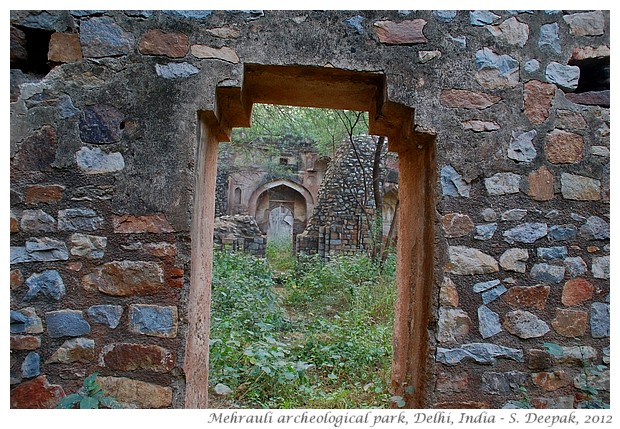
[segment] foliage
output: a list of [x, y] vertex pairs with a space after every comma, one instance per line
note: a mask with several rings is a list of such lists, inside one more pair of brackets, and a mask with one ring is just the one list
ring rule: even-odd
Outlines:
[[[320, 154], [332, 154], [336, 148], [348, 135], [348, 127], [353, 126], [354, 135], [367, 134], [367, 120], [355, 122], [354, 118], [359, 114], [352, 111], [260, 104], [255, 104], [252, 111], [252, 128], [234, 128], [232, 139], [233, 143], [254, 144], [264, 144], [268, 142], [279, 142], [285, 144], [303, 140], [315, 143]], [[362, 119], [368, 118], [366, 112]]]
[[214, 269], [210, 383], [224, 383], [233, 389], [232, 398], [236, 406], [290, 408], [337, 408], [390, 407], [390, 397], [388, 390], [392, 351], [392, 325], [395, 294], [393, 269], [382, 274], [366, 256], [339, 257], [326, 264], [314, 257], [300, 257], [291, 271], [283, 277], [283, 284], [277, 289], [267, 262], [247, 255], [216, 252], [214, 259]]
[[78, 391], [63, 398], [56, 408], [69, 409], [74, 408], [79, 404], [79, 409], [117, 408], [121, 408], [121, 406], [115, 398], [106, 395], [99, 384], [95, 381], [98, 375], [97, 371], [87, 377], [83, 382], [83, 386]]
[[272, 269], [277, 272], [286, 272], [294, 268], [296, 261], [293, 251], [292, 239], [288, 238], [269, 238], [267, 242], [266, 257]]

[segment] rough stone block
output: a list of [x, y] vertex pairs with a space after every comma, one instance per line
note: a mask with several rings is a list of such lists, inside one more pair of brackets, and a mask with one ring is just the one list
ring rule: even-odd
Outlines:
[[504, 21], [499, 26], [486, 26], [485, 28], [495, 37], [497, 41], [501, 43], [523, 47], [529, 38], [529, 27], [527, 24], [519, 22], [514, 16]]
[[441, 179], [442, 193], [444, 196], [465, 197], [469, 197], [471, 186], [465, 182], [462, 178], [451, 165], [447, 165], [441, 168]]
[[134, 36], [116, 24], [112, 18], [108, 17], [94, 17], [80, 22], [80, 42], [82, 46], [83, 56], [93, 58], [108, 57], [128, 54], [132, 52], [135, 42]]
[[436, 353], [436, 361], [448, 365], [456, 365], [462, 362], [471, 360], [481, 364], [494, 364], [498, 358], [510, 359], [519, 362], [524, 362], [522, 350], [497, 345], [489, 343], [472, 343], [465, 344], [458, 348], [449, 349], [438, 347]]
[[555, 84], [567, 91], [573, 91], [577, 88], [580, 75], [580, 70], [578, 66], [565, 65], [555, 62], [551, 62], [547, 67], [545, 71], [545, 75], [547, 82]]
[[68, 250], [65, 243], [48, 237], [44, 237], [40, 238], [34, 238], [25, 242], [25, 251], [27, 252], [28, 256], [31, 261], [51, 261], [68, 260]]
[[30, 351], [32, 352], [28, 353], [22, 364], [21, 368], [22, 374], [22, 378], [31, 378], [36, 377], [40, 375], [40, 355], [36, 352]]
[[54, 270], [47, 270], [42, 272], [33, 274], [27, 279], [25, 283], [29, 290], [23, 300], [24, 301], [29, 301], [37, 297], [39, 294], [50, 300], [59, 301], [66, 293], [65, 285], [58, 271]]
[[511, 287], [503, 297], [504, 301], [514, 308], [525, 308], [532, 307], [540, 310], [544, 309], [551, 290], [550, 286], [546, 285], [537, 285], [535, 286], [517, 286]]
[[[104, 103], [99, 105], [93, 105], [85, 107], [80, 113], [79, 124], [80, 137], [83, 142], [98, 144], [108, 144], [120, 141], [122, 134], [121, 124], [124, 118], [122, 113], [115, 107]], [[86, 163], [96, 157], [97, 153], [86, 153], [78, 152], [81, 156], [82, 163]], [[99, 150], [99, 157], [102, 157]]]
[[101, 360], [105, 366], [112, 370], [125, 371], [131, 371], [144, 369], [156, 372], [168, 372], [172, 370], [177, 362], [173, 352], [162, 347], [154, 345], [148, 345], [124, 343], [115, 343], [106, 346], [102, 349], [101, 356]]
[[522, 386], [526, 384], [528, 377], [526, 373], [517, 371], [503, 372], [505, 373], [487, 371], [482, 374], [482, 390], [486, 393], [493, 395], [509, 395], [520, 386]]
[[583, 259], [579, 256], [575, 257], [568, 257], [564, 259], [564, 263], [566, 270], [566, 274], [570, 277], [576, 277], [584, 275], [587, 271], [587, 265]]
[[134, 304], [129, 307], [129, 320], [130, 324], [129, 328], [131, 332], [152, 336], [166, 338], [175, 338], [177, 334], [178, 322], [178, 314], [176, 306], [163, 306], [140, 304]]
[[554, 53], [559, 54], [561, 53], [561, 43], [559, 37], [558, 31], [559, 27], [558, 23], [554, 23], [546, 24], [542, 25], [540, 29], [540, 33], [538, 41], [538, 48], [543, 52], [547, 50]]
[[58, 202], [62, 197], [65, 187], [61, 185], [33, 185], [25, 188], [25, 204], [54, 203]]
[[65, 395], [64, 391], [60, 385], [50, 385], [45, 375], [43, 375], [31, 380], [20, 384], [10, 391], [10, 407], [20, 409], [54, 408]]
[[588, 312], [569, 309], [557, 309], [555, 318], [550, 322], [555, 331], [560, 335], [571, 338], [583, 336], [586, 332], [588, 327]]
[[571, 34], [577, 36], [598, 36], [604, 34], [605, 23], [605, 19], [601, 10], [591, 12], [577, 13], [563, 16], [564, 21], [569, 25]]
[[525, 310], [516, 310], [508, 313], [504, 316], [503, 328], [512, 334], [524, 339], [541, 337], [548, 333], [550, 329], [546, 323], [535, 315]]
[[484, 241], [489, 240], [492, 238], [497, 229], [497, 223], [491, 223], [487, 224], [476, 225], [476, 228], [474, 238], [475, 239]]
[[108, 395], [113, 397], [129, 408], [146, 408], [148, 409], [169, 407], [172, 403], [172, 388], [146, 382], [123, 377], [104, 377], [98, 376], [97, 381]]
[[166, 56], [172, 58], [181, 58], [186, 55], [189, 49], [189, 39], [187, 35], [177, 32], [170, 33], [157, 29], [150, 29], [142, 37], [139, 44], [139, 49], [140, 53], [147, 55]]
[[39, 209], [34, 210], [23, 210], [20, 222], [20, 229], [25, 232], [36, 233], [52, 232], [56, 231], [56, 221], [52, 216]]
[[90, 290], [97, 290], [108, 295], [117, 296], [150, 295], [160, 292], [165, 287], [163, 270], [157, 263], [148, 261], [126, 261], [113, 261], [98, 267], [91, 273], [82, 277], [82, 284], [85, 289]]
[[484, 305], [483, 305], [478, 308], [478, 313], [479, 331], [483, 339], [485, 339], [497, 334], [502, 331], [499, 315]]
[[172, 79], [185, 78], [197, 74], [200, 70], [191, 64], [185, 62], [181, 63], [156, 64], [155, 66], [156, 74], [161, 77], [165, 79]]
[[548, 231], [548, 227], [546, 223], [525, 223], [503, 232], [504, 240], [512, 245], [515, 242], [526, 243], [530, 244], [547, 235]]
[[610, 305], [604, 303], [596, 302], [591, 304], [590, 324], [592, 338], [605, 338], [610, 336]]
[[462, 309], [448, 308], [440, 308], [439, 313], [437, 340], [441, 343], [446, 344], [456, 344], [461, 342], [468, 336], [471, 326], [471, 320], [467, 314]]
[[562, 304], [568, 306], [575, 306], [592, 299], [594, 292], [594, 286], [588, 280], [581, 278], [576, 278], [566, 282], [562, 291]]
[[540, 282], [556, 284], [561, 282], [564, 278], [565, 274], [565, 270], [564, 266], [560, 266], [543, 263], [538, 263], [533, 266], [530, 272], [530, 277], [535, 280]]
[[440, 95], [440, 104], [445, 107], [452, 108], [481, 109], [479, 110], [485, 109], [497, 103], [501, 100], [500, 96], [465, 90], [455, 89], [451, 89], [447, 90], [443, 90]]
[[62, 363], [66, 364], [79, 362], [80, 363], [88, 363], [96, 360], [95, 347], [95, 340], [84, 338], [74, 338], [65, 341], [52, 355], [46, 363]]
[[534, 171], [529, 174], [527, 179], [528, 185], [528, 194], [534, 201], [548, 201], [554, 198], [554, 176], [545, 166], [541, 166], [539, 169]]
[[474, 26], [483, 26], [487, 25], [492, 24], [502, 17], [488, 10], [475, 10], [470, 12], [469, 11], [469, 16], [470, 24]]
[[53, 33], [50, 38], [48, 53], [48, 60], [52, 62], [61, 63], [70, 63], [82, 60], [82, 50], [78, 34], [68, 33]]
[[465, 275], [486, 274], [499, 271], [498, 263], [493, 257], [476, 249], [463, 246], [450, 246], [448, 250], [449, 256], [449, 261], [445, 271], [458, 275]]
[[173, 228], [169, 223], [164, 214], [155, 214], [151, 215], [137, 216], [126, 214], [127, 215], [115, 216], [112, 218], [115, 233], [124, 233], [128, 234], [135, 233], [163, 233], [174, 232]]
[[29, 351], [38, 349], [41, 345], [41, 341], [40, 337], [33, 336], [29, 335], [11, 335], [10, 340], [10, 350], [25, 350]]
[[508, 55], [499, 55], [486, 47], [476, 52], [476, 66], [478, 70], [475, 75], [475, 78], [481, 86], [490, 89], [503, 89], [515, 87], [519, 82], [519, 65], [517, 60]]
[[37, 315], [34, 307], [28, 307], [18, 310], [10, 310], [10, 332], [17, 334], [39, 334], [43, 332], [43, 327], [41, 319]]
[[235, 50], [231, 48], [226, 46], [219, 48], [209, 46], [205, 45], [191, 45], [191, 52], [194, 57], [202, 59], [216, 59], [224, 61], [231, 63], [236, 64], [240, 62], [240, 58]]
[[577, 236], [577, 229], [574, 225], [570, 224], [566, 224], [564, 225], [552, 225], [549, 229], [548, 237], [550, 241], [569, 241], [574, 240]]
[[610, 227], [608, 223], [601, 218], [597, 216], [591, 216], [587, 218], [586, 223], [580, 228], [579, 232], [579, 236], [584, 239], [589, 240], [604, 240], [610, 238]]
[[123, 170], [125, 167], [124, 159], [121, 153], [115, 152], [106, 154], [99, 148], [91, 149], [87, 147], [82, 147], [76, 154], [76, 161], [79, 168], [86, 174], [101, 174], [117, 172]]
[[70, 237], [71, 248], [70, 253], [75, 256], [85, 257], [89, 259], [99, 259], [103, 257], [105, 249], [107, 245], [107, 238], [105, 237], [88, 235], [77, 233]]
[[556, 86], [550, 83], [546, 83], [536, 80], [531, 80], [524, 84], [524, 113], [532, 124], [537, 125], [544, 123], [549, 116], [551, 105], [555, 95]]
[[426, 24], [426, 21], [422, 19], [415, 19], [413, 20], [407, 20], [399, 22], [395, 22], [386, 20], [382, 21], [377, 21], [373, 23], [373, 28], [381, 43], [393, 45], [406, 45], [424, 43], [428, 41], [423, 33], [423, 29]]
[[63, 209], [58, 212], [58, 226], [59, 230], [68, 231], [77, 231], [81, 230], [92, 231], [96, 230], [102, 227], [104, 219], [98, 215], [94, 210], [87, 208], [73, 208], [71, 209]]
[[119, 305], [109, 305], [104, 304], [100, 305], [95, 305], [88, 308], [86, 312], [89, 318], [92, 323], [102, 324], [106, 325], [112, 329], [116, 328], [120, 321], [121, 317], [123, 313], [123, 307]]
[[518, 193], [520, 189], [521, 176], [513, 173], [496, 173], [496, 174], [484, 180], [486, 189], [489, 195], [502, 195]]
[[531, 162], [536, 158], [537, 152], [532, 142], [537, 134], [536, 130], [531, 130], [524, 133], [520, 133], [514, 130], [512, 134], [512, 139], [509, 145], [507, 154], [508, 158], [513, 159], [514, 161], [527, 163]]
[[554, 164], [573, 164], [579, 162], [583, 159], [583, 153], [584, 141], [581, 135], [564, 131], [562, 130], [556, 129], [546, 134], [545, 141], [545, 152], [548, 161]]
[[573, 381], [571, 377], [563, 370], [558, 370], [551, 372], [541, 372], [532, 374], [532, 382], [537, 386], [541, 388], [546, 391], [554, 391], [567, 386], [571, 385]]
[[447, 238], [451, 238], [462, 237], [467, 235], [474, 229], [474, 225], [469, 216], [459, 213], [450, 213], [442, 217], [442, 223], [445, 234]]
[[601, 257], [592, 257], [592, 274], [594, 278], [605, 279], [610, 279], [610, 256], [603, 256]]
[[48, 335], [52, 338], [57, 338], [66, 336], [77, 337], [90, 333], [90, 326], [82, 316], [82, 311], [74, 310], [59, 310], [46, 313], [46, 322]]
[[537, 256], [539, 260], [549, 261], [561, 259], [563, 260], [567, 257], [568, 253], [568, 249], [564, 246], [557, 246], [553, 247], [541, 247], [537, 248]]

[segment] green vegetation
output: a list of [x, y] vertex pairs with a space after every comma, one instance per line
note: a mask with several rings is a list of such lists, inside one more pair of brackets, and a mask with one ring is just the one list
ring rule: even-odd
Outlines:
[[214, 255], [214, 262], [210, 365], [210, 382], [212, 387], [220, 383], [232, 388], [232, 393], [223, 398], [210, 395], [216, 406], [252, 408], [345, 408], [388, 407], [391, 400], [388, 391], [392, 352], [393, 307], [395, 298], [394, 261], [390, 257], [383, 272], [365, 256], [338, 257], [326, 264], [315, 257], [299, 257], [290, 271], [279, 274], [277, 284], [271, 265], [279, 264], [275, 253], [267, 260], [241, 254], [219, 252]]
[[121, 406], [115, 398], [106, 395], [99, 384], [96, 381], [98, 374], [96, 372], [86, 377], [81, 388], [76, 393], [70, 394], [62, 399], [56, 408], [65, 409], [77, 408], [78, 404], [80, 409], [116, 408], [121, 408]]

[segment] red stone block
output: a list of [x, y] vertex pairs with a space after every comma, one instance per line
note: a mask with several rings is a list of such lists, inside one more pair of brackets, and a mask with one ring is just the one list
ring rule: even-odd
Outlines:
[[545, 83], [535, 80], [531, 80], [524, 85], [524, 112], [532, 124], [539, 125], [543, 123], [548, 117], [552, 102], [555, 94], [556, 86], [553, 84]]
[[53, 385], [49, 384], [45, 375], [41, 376], [21, 384], [10, 391], [10, 407], [23, 409], [48, 408], [54, 408], [65, 395], [64, 391], [60, 385]]
[[458, 89], [451, 89], [449, 90], [443, 90], [440, 95], [440, 104], [445, 107], [454, 108], [484, 109], [500, 101], [501, 97], [494, 95]]
[[534, 171], [529, 174], [527, 179], [528, 183], [528, 195], [533, 199], [537, 201], [547, 201], [553, 199], [554, 195], [554, 178], [552, 173], [545, 167], [541, 166], [538, 170]]
[[113, 219], [114, 233], [161, 233], [174, 232], [173, 228], [169, 223], [163, 214], [159, 214], [140, 216], [135, 216], [126, 214], [128, 215], [114, 216]]
[[548, 161], [555, 164], [569, 164], [576, 163], [582, 160], [584, 141], [581, 135], [556, 129], [548, 133], [545, 138], [545, 151]]
[[176, 363], [176, 359], [174, 353], [161, 347], [154, 345], [147, 345], [124, 343], [118, 343], [105, 346], [102, 352], [103, 361], [107, 367], [113, 370], [128, 371], [132, 371], [140, 369], [145, 369], [157, 372], [168, 372], [173, 369]]
[[143, 35], [139, 45], [140, 54], [151, 55], [166, 56], [172, 58], [181, 58], [185, 56], [189, 49], [189, 39], [187, 35], [180, 33], [168, 33], [158, 29], [153, 29], [148, 31]]
[[374, 23], [374, 30], [378, 37], [381, 43], [396, 45], [404, 45], [422, 43], [426, 43], [427, 39], [423, 34], [423, 29], [426, 23], [426, 21], [422, 19], [415, 19], [413, 20], [407, 20], [396, 23], [392, 21], [378, 21]]
[[579, 337], [584, 335], [588, 328], [588, 313], [584, 311], [565, 309], [558, 309], [556, 312], [556, 317], [551, 321], [551, 325], [558, 334], [567, 337]]
[[10, 337], [10, 350], [27, 350], [29, 351], [38, 349], [41, 345], [41, 340], [39, 337], [28, 335], [14, 335]]
[[58, 202], [61, 198], [65, 187], [60, 185], [34, 185], [25, 188], [25, 204], [50, 203], [54, 203]]
[[61, 63], [69, 63], [78, 61], [82, 59], [82, 53], [79, 35], [71, 33], [52, 33], [49, 44], [48, 57], [49, 61]]
[[10, 272], [10, 289], [13, 290], [18, 288], [22, 285], [24, 280], [21, 272], [19, 269], [15, 269]]
[[592, 299], [594, 292], [594, 286], [588, 281], [582, 278], [575, 278], [566, 282], [563, 288], [562, 295], [562, 304], [569, 306], [575, 306], [591, 299]]
[[445, 232], [447, 238], [453, 238], [465, 236], [469, 234], [475, 227], [469, 216], [459, 213], [450, 213], [442, 217], [442, 225]]
[[518, 286], [510, 288], [503, 296], [504, 301], [514, 308], [532, 307], [543, 310], [550, 293], [550, 286], [546, 285], [537, 285], [530, 287], [522, 287]]
[[563, 387], [568, 386], [572, 384], [572, 379], [566, 372], [562, 370], [551, 372], [544, 372], [536, 373], [532, 374], [532, 380], [534, 384], [538, 386], [547, 391], [554, 391]]

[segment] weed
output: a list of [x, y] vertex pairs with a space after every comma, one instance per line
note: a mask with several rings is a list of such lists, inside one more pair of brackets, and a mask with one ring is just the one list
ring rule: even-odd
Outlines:
[[106, 395], [99, 384], [95, 381], [98, 375], [96, 372], [85, 378], [83, 385], [78, 391], [63, 398], [57, 406], [56, 408], [67, 409], [75, 408], [79, 404], [80, 409], [116, 408], [121, 408], [121, 406], [115, 398]]

